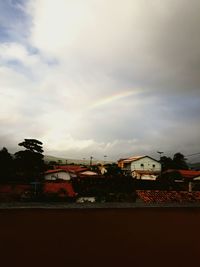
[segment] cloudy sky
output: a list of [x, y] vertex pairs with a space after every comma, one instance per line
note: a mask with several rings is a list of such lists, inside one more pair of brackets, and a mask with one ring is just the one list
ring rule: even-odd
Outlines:
[[200, 0], [50, 0], [0, 0], [0, 146], [6, 146], [11, 153], [18, 150], [17, 144], [25, 138], [36, 138], [43, 142], [46, 154], [66, 157], [87, 158], [91, 155], [101, 160], [106, 154], [111, 160], [126, 156], [147, 154], [156, 156], [156, 150], [164, 151], [167, 156], [179, 151], [186, 154], [200, 152]]

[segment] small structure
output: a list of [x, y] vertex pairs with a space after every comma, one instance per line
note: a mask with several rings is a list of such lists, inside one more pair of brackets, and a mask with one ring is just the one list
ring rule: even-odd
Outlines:
[[69, 181], [71, 178], [69, 172], [65, 171], [67, 170], [59, 169], [53, 169], [55, 170], [50, 170], [46, 171], [44, 176], [45, 180], [52, 181], [58, 180], [62, 180]]
[[161, 172], [161, 163], [151, 157], [147, 156], [134, 156], [124, 159], [120, 159], [118, 162], [118, 167], [119, 167], [123, 170], [124, 174], [131, 174], [134, 178], [138, 179], [147, 180], [156, 180], [156, 179]]

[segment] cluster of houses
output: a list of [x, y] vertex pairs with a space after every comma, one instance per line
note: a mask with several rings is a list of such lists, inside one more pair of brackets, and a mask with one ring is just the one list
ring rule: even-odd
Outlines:
[[[187, 185], [187, 191], [192, 193], [193, 188], [196, 184], [200, 186], [200, 171], [188, 170], [168, 170], [162, 173], [162, 167], [160, 162], [155, 159], [151, 157], [146, 155], [147, 156], [134, 156], [118, 160], [118, 167], [121, 169], [124, 176], [132, 176], [133, 179], [139, 181], [155, 181], [159, 180], [162, 176], [167, 178], [172, 177], [174, 182], [179, 185], [182, 183]], [[45, 181], [51, 181], [62, 180], [69, 181], [75, 177], [79, 176], [84, 179], [84, 177], [93, 177], [93, 179], [98, 179], [99, 173], [92, 171], [85, 167], [69, 165], [64, 166], [55, 166], [54, 170], [49, 170], [45, 172]], [[107, 171], [105, 166], [99, 166], [100, 175], [104, 175]]]
[[[77, 202], [82, 202], [86, 201], [95, 202], [95, 196], [79, 196], [73, 185], [74, 180], [82, 182], [83, 181], [96, 181], [106, 179], [105, 175], [107, 172], [106, 165], [98, 165], [96, 171], [92, 171], [90, 167], [74, 165], [57, 165], [53, 166], [53, 169], [46, 170], [44, 174], [44, 181], [42, 185], [42, 192], [43, 196], [58, 196], [61, 198], [76, 199]], [[126, 158], [118, 160], [117, 164], [121, 171], [123, 177], [132, 177], [132, 180], [137, 181], [152, 181], [152, 183], [158, 181], [162, 177], [174, 177], [173, 182], [179, 184], [187, 184], [187, 193], [180, 195], [176, 192], [177, 199], [182, 199], [184, 194], [185, 199], [191, 199], [191, 196], [187, 196], [188, 193], [191, 194], [196, 184], [200, 184], [200, 171], [188, 170], [168, 170], [162, 173], [162, 167], [160, 162], [149, 156], [134, 156]], [[37, 182], [29, 185], [0, 185], [0, 196], [8, 194], [10, 192], [17, 196], [19, 195], [25, 198], [28, 197], [28, 193], [34, 188], [36, 193], [39, 187]], [[144, 202], [148, 202], [148, 200], [153, 200], [155, 196], [164, 201], [164, 196], [169, 196], [165, 199], [175, 199], [175, 197], [170, 197], [173, 191], [173, 187], [170, 192], [166, 191], [161, 192], [161, 190], [156, 193], [153, 191], [138, 190], [138, 195]], [[100, 187], [102, 183], [95, 183]], [[199, 195], [195, 199], [200, 200]], [[198, 195], [197, 191], [195, 194]]]
[[[157, 178], [161, 173], [161, 163], [151, 157], [147, 156], [134, 156], [136, 157], [131, 157], [123, 159], [118, 160], [118, 166], [122, 171], [124, 175], [131, 175], [133, 178], [145, 180], [156, 180]], [[99, 174], [99, 173], [89, 170], [88, 168], [74, 165], [68, 165], [62, 166], [54, 166], [54, 170], [49, 170], [45, 172], [45, 180], [51, 181], [60, 179], [62, 180], [66, 180], [66, 181], [71, 179], [71, 177], [74, 177], [78, 175], [85, 176], [95, 176]], [[102, 165], [98, 166], [100, 174], [103, 175], [107, 172], [106, 167]]]

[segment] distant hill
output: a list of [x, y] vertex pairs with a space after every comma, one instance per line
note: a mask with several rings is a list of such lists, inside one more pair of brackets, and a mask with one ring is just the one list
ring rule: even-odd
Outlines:
[[194, 169], [200, 170], [200, 162], [195, 162], [197, 163], [188, 163], [189, 168]]
[[[79, 165], [83, 164], [87, 165], [91, 162], [90, 161], [89, 159], [73, 159], [58, 157], [53, 156], [49, 155], [44, 155], [44, 161], [48, 163], [48, 162], [53, 161], [54, 161], [60, 164], [75, 164]], [[102, 163], [113, 163], [113, 161], [106, 161], [94, 159], [92, 160], [93, 164]]]

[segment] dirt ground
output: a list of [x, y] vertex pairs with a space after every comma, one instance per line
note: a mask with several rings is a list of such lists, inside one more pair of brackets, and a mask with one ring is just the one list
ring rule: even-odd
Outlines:
[[0, 258], [1, 266], [45, 266], [71, 266], [92, 266], [96, 267], [113, 266], [186, 266], [191, 267], [200, 265], [200, 209], [196, 208], [145, 208], [139, 209], [111, 209], [55, 210], [49, 209], [0, 210]]

